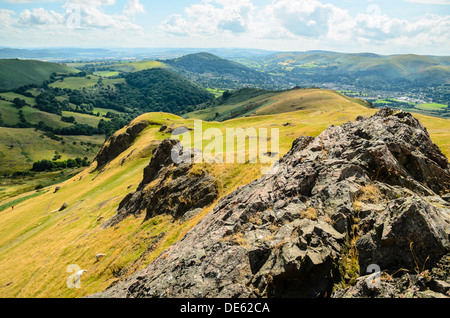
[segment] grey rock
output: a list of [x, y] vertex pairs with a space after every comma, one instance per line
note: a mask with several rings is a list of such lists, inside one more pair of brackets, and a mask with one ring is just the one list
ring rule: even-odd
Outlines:
[[[180, 145], [179, 141], [175, 140], [166, 139], [155, 149], [149, 165], [144, 169], [143, 178], [136, 191], [125, 196], [119, 205], [118, 213], [102, 225], [106, 228], [113, 226], [132, 215], [137, 216], [145, 211], [146, 219], [162, 214], [169, 214], [173, 216], [177, 219], [184, 218], [183, 222], [193, 216], [194, 211], [198, 213], [197, 209], [201, 209], [213, 203], [218, 195], [218, 187], [213, 177], [204, 173], [200, 174], [194, 173], [190, 173], [193, 167], [193, 163], [187, 164], [183, 163], [179, 164], [175, 163], [172, 159], [172, 151]], [[147, 186], [152, 183], [152, 187]], [[185, 216], [188, 211], [189, 215]]]

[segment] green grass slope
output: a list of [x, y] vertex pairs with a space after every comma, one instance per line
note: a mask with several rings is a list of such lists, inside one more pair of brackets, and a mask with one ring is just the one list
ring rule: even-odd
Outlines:
[[74, 72], [78, 72], [64, 65], [33, 60], [7, 59], [0, 59], [0, 90], [11, 90], [25, 85], [36, 84], [41, 84], [50, 77], [52, 73], [61, 73], [65, 74]]
[[[25, 129], [0, 127], [0, 175], [7, 174], [18, 171], [25, 171], [31, 169], [33, 162], [39, 161], [44, 159], [48, 160], [52, 160], [56, 150], [62, 156], [61, 160], [73, 159], [77, 157], [88, 157], [92, 160], [104, 140], [104, 135], [86, 136], [63, 136], [64, 142], [54, 140], [47, 137], [41, 132], [37, 132], [32, 128]], [[94, 148], [85, 146], [89, 142], [97, 147]]]

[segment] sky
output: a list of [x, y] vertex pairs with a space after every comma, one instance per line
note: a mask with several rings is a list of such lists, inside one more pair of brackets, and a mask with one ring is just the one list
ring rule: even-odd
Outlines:
[[45, 0], [41, 1], [25, 0], [0, 0], [0, 47], [33, 48], [58, 47], [107, 48], [251, 48], [279, 51], [295, 51], [324, 50], [351, 53], [369, 52], [381, 54], [403, 54], [450, 55], [450, 0], [231, 0]]

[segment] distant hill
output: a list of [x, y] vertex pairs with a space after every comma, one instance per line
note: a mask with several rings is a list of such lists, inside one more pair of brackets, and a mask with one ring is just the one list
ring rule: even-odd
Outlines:
[[0, 59], [0, 90], [6, 91], [18, 88], [25, 85], [35, 84], [38, 85], [42, 84], [46, 80], [54, 73], [59, 73], [66, 74], [75, 72], [79, 72], [77, 70], [70, 68], [65, 65], [58, 64], [33, 60], [7, 59]]
[[210, 53], [203, 52], [201, 53], [191, 54], [175, 59], [164, 61], [168, 64], [175, 67], [184, 69], [191, 72], [201, 74], [224, 74], [233, 75], [239, 77], [246, 75], [246, 73], [254, 73], [256, 72], [247, 67], [239, 63], [228, 60], [217, 56]]
[[237, 62], [225, 59], [210, 53], [203, 52], [199, 53], [186, 55], [179, 58], [162, 61], [166, 64], [170, 66], [176, 71], [190, 79], [208, 87], [233, 89], [247, 85], [251, 85], [259, 88], [272, 87], [276, 80], [268, 74], [255, 70]]
[[[271, 54], [258, 59], [258, 69], [270, 73], [275, 73], [294, 80], [298, 84], [336, 82], [343, 84], [359, 85], [373, 89], [389, 89], [393, 84], [401, 87], [405, 85], [412, 86], [425, 86], [446, 84], [450, 83], [450, 67], [449, 57], [425, 56], [411, 54], [397, 55], [379, 55], [371, 53], [350, 54], [320, 51], [310, 51], [306, 52], [288, 52]], [[252, 58], [251, 63], [255, 64]]]

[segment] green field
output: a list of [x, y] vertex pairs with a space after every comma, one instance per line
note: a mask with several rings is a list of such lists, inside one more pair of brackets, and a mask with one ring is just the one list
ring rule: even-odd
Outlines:
[[121, 113], [117, 111], [117, 110], [101, 108], [94, 108], [93, 111], [95, 113], [100, 113], [101, 116], [103, 116], [107, 114], [109, 112], [116, 114], [120, 114]]
[[222, 94], [226, 91], [225, 90], [217, 89], [207, 88], [207, 90], [213, 94], [214, 94], [215, 97], [219, 97], [223, 95]]
[[414, 107], [422, 110], [441, 110], [447, 108], [447, 105], [443, 104], [435, 103], [426, 103], [424, 104], [419, 104]]
[[17, 108], [11, 103], [7, 101], [1, 100], [0, 101], [0, 110], [1, 118], [4, 124], [9, 125], [14, 125], [18, 123], [19, 121], [19, 113]]
[[31, 106], [35, 106], [36, 104], [36, 102], [34, 98], [28, 97], [12, 92], [8, 92], [4, 93], [0, 93], [0, 97], [1, 97], [6, 100], [12, 102], [15, 98], [19, 98], [20, 99], [25, 100], [26, 103]]
[[117, 71], [98, 71], [93, 73], [95, 76], [106, 77], [114, 77], [119, 75], [121, 73]]
[[34, 125], [38, 125], [41, 120], [48, 126], [55, 128], [62, 128], [72, 126], [72, 124], [63, 122], [61, 120], [61, 116], [56, 114], [48, 113], [32, 107], [25, 106], [22, 109], [26, 121]]
[[80, 77], [68, 77], [63, 79], [63, 81], [58, 81], [51, 84], [49, 86], [54, 88], [58, 88], [65, 89], [65, 88], [75, 90], [81, 89], [85, 87], [92, 87], [96, 85], [97, 84], [100, 77], [91, 75], [92, 76]]
[[149, 60], [147, 61], [123, 61], [112, 64], [99, 62], [97, 63], [71, 63], [70, 65], [73, 67], [81, 68], [81, 69], [87, 65], [94, 65], [96, 70], [93, 75], [104, 77], [113, 77], [117, 76], [121, 73], [129, 73], [141, 71], [154, 68], [164, 68], [168, 67], [163, 63], [158, 61]]
[[[91, 157], [95, 156], [96, 152], [104, 141], [104, 135], [88, 136], [63, 136], [64, 142], [56, 141], [44, 136], [42, 132], [36, 132], [33, 128], [23, 129], [0, 127], [0, 174], [27, 170], [31, 168], [33, 162], [45, 159], [51, 160], [57, 150], [62, 157], [61, 160], [65, 160], [79, 156], [83, 157], [86, 156]], [[97, 145], [95, 149], [87, 151], [89, 147], [81, 144], [81, 142], [94, 144]]]
[[[93, 127], [97, 127], [101, 117], [94, 116], [87, 114], [76, 113], [76, 112], [63, 111], [62, 113], [64, 117], [74, 117], [77, 123], [80, 124], [85, 124]], [[109, 120], [110, 119], [102, 118], [105, 120]], [[95, 109], [94, 112], [95, 114]]]

